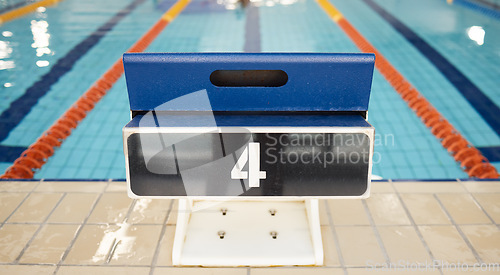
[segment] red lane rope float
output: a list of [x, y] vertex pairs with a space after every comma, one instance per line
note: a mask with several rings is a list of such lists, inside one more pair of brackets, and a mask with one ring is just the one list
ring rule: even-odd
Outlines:
[[376, 54], [376, 59], [375, 66], [408, 105], [431, 131], [441, 142], [441, 143], [468, 174], [470, 177], [483, 178], [499, 178], [500, 176], [495, 167], [470, 143], [425, 99], [418, 90], [414, 88], [408, 80], [392, 66], [388, 60], [359, 33], [328, 0], [317, 0], [319, 4], [325, 11], [340, 27], [358, 47], [363, 52]]
[[[5, 172], [0, 178], [8, 179], [25, 178], [33, 178], [35, 171], [41, 168], [54, 153], [56, 148], [60, 146], [63, 142], [86, 116], [94, 107], [99, 100], [108, 92], [124, 72], [122, 60], [119, 59], [72, 105], [57, 121], [30, 146], [21, 155]], [[188, 4], [191, 0], [179, 0], [130, 48], [128, 52], [143, 52], [159, 34]]]

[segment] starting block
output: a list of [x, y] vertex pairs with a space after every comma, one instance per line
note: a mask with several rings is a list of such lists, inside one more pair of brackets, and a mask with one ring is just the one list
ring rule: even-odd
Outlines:
[[232, 53], [128, 53], [123, 58], [132, 118], [123, 129], [124, 148], [129, 196], [135, 198], [179, 199], [179, 209], [173, 255], [173, 265], [204, 266], [239, 266], [322, 265], [323, 257], [318, 209], [318, 198], [364, 198], [369, 197], [374, 138], [374, 128], [366, 121], [374, 63], [374, 54]]

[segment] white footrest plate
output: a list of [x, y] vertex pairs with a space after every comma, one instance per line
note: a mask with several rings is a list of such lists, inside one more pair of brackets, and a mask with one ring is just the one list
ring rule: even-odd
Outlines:
[[[287, 201], [196, 201], [180, 200], [178, 221], [173, 251], [173, 265], [202, 266], [262, 266], [297, 265], [323, 265], [323, 253], [317, 200]], [[270, 213], [275, 211], [274, 216]]]

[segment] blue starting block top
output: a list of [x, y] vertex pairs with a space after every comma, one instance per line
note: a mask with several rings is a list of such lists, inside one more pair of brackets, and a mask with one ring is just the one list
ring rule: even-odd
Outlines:
[[[374, 54], [302, 53], [125, 53], [123, 59], [131, 111], [138, 111], [308, 111], [368, 111], [368, 106], [375, 58]], [[163, 104], [179, 97], [202, 90], [206, 90], [211, 106]]]

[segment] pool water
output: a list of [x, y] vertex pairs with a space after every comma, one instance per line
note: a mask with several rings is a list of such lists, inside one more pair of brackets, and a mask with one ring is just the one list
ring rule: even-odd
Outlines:
[[[4, 171], [15, 159], [47, 129], [136, 41], [148, 30], [175, 1], [134, 0], [85, 1], [65, 0], [56, 5], [38, 9], [33, 13], [0, 25], [0, 171]], [[449, 2], [442, 0], [403, 1], [395, 0], [363, 0], [351, 1], [331, 0], [348, 21], [408, 79], [468, 141], [485, 153], [496, 167], [500, 169], [499, 111], [500, 102], [500, 17], [495, 17], [495, 6], [469, 0]], [[314, 0], [285, 0], [251, 1], [246, 8], [234, 1], [212, 0], [193, 0], [159, 35], [148, 48], [146, 52], [359, 52], [358, 48]], [[379, 72], [375, 69], [369, 111], [369, 121], [375, 127], [377, 135], [373, 173], [384, 178], [399, 179], [424, 179], [467, 178], [467, 175]], [[95, 179], [126, 178], [121, 129], [130, 119], [125, 81], [123, 76], [79, 125], [44, 166], [35, 174], [35, 178]], [[411, 36], [421, 38], [431, 49], [424, 50]]]

